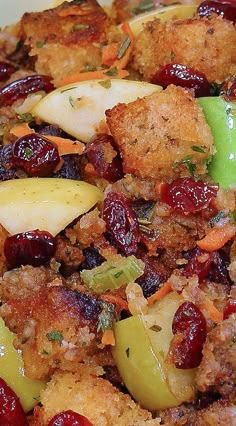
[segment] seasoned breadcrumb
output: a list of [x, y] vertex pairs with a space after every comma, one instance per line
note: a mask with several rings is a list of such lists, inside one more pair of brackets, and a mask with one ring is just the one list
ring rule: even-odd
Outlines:
[[78, 373], [68, 373], [58, 372], [54, 374], [46, 389], [42, 392], [41, 397], [42, 408], [36, 410], [31, 422], [29, 426], [47, 426], [49, 420], [56, 414], [69, 409], [79, 413], [86, 417], [96, 426], [152, 426], [159, 425], [159, 419], [152, 419], [151, 413], [143, 409], [131, 399], [131, 397], [119, 391], [107, 381], [89, 373], [88, 367], [84, 366]]
[[221, 82], [231, 75], [235, 74], [236, 70], [236, 30], [233, 23], [218, 16], [217, 18], [208, 19], [198, 18], [185, 20], [171, 21], [163, 23], [157, 19], [146, 24], [143, 31], [137, 37], [134, 51], [133, 66], [137, 70], [143, 75], [145, 79], [149, 80], [160, 70], [166, 65], [172, 62], [187, 65], [199, 71], [204, 73], [210, 82], [216, 81]]
[[[119, 104], [106, 112], [108, 126], [122, 154], [124, 171], [142, 178], [152, 178], [166, 180], [177, 177], [182, 173], [189, 174], [184, 161], [188, 156], [197, 167], [196, 173], [201, 174], [205, 172], [204, 162], [213, 150], [213, 138], [209, 127], [197, 102], [189, 92], [181, 88], [171, 85], [164, 91], [156, 93], [128, 104]], [[201, 147], [201, 153], [194, 151], [193, 146]], [[181, 167], [177, 167], [180, 162]]]

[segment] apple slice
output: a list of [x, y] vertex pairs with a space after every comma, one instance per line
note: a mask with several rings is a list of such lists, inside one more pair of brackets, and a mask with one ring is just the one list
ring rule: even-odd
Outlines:
[[155, 19], [159, 19], [160, 21], [165, 22], [174, 19], [185, 19], [193, 17], [197, 9], [197, 5], [172, 5], [164, 7], [141, 14], [133, 18], [128, 22], [135, 37], [142, 31], [144, 24]]
[[98, 188], [83, 181], [55, 178], [29, 178], [25, 179], [11, 180], [0, 183], [0, 223], [10, 234], [14, 234], [36, 229], [48, 231], [54, 236], [62, 230], [75, 219], [89, 210], [102, 198], [102, 193]]
[[17, 336], [13, 333], [6, 327], [2, 318], [0, 318], [0, 340], [1, 344], [0, 357], [0, 377], [9, 385], [19, 398], [23, 407], [26, 412], [30, 411], [38, 402], [39, 394], [42, 389], [47, 385], [45, 381], [29, 379], [24, 373], [24, 366], [21, 351], [14, 349], [13, 342], [16, 337]]
[[93, 80], [76, 83], [57, 89], [46, 96], [32, 109], [31, 113], [44, 121], [54, 124], [58, 124], [64, 131], [87, 143], [95, 133], [108, 131], [105, 119], [105, 111], [119, 103], [119, 102], [128, 103], [133, 101], [140, 97], [143, 97], [163, 89], [159, 86], [143, 82], [124, 80], [120, 79], [106, 80]]
[[136, 401], [140, 403], [143, 407], [152, 411], [178, 406], [183, 402], [190, 402], [193, 400], [195, 391], [194, 384], [196, 369], [189, 369], [187, 370], [177, 369], [174, 364], [165, 362], [173, 335], [172, 330], [172, 322], [175, 312], [183, 301], [182, 297], [176, 293], [172, 292], [162, 300], [151, 307], [146, 315], [137, 315], [117, 322], [114, 327], [115, 340], [116, 344], [113, 350], [113, 355], [120, 374], [126, 386]]

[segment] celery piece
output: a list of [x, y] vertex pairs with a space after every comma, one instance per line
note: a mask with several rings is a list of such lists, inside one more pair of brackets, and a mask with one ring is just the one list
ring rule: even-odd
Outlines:
[[121, 258], [113, 260], [107, 260], [101, 265], [90, 270], [85, 270], [81, 271], [81, 277], [85, 285], [96, 293], [102, 293], [108, 290], [116, 289], [129, 282], [135, 281], [139, 277], [143, 274], [144, 270], [144, 263], [133, 255], [125, 258]]

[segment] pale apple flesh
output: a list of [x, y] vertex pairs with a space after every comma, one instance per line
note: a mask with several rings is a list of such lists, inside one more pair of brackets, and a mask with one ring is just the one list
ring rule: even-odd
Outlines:
[[68, 225], [79, 216], [90, 210], [98, 201], [102, 200], [103, 194], [98, 188], [83, 181], [55, 178], [30, 178], [26, 179], [11, 180], [0, 183], [0, 196], [1, 200], [0, 209], [0, 223], [10, 234], [14, 234], [37, 229], [47, 231], [54, 236], [63, 230]]
[[47, 95], [32, 109], [31, 114], [49, 123], [59, 125], [61, 129], [80, 140], [87, 143], [95, 133], [108, 132], [106, 124], [105, 111], [113, 107], [120, 102], [124, 103], [128, 103], [140, 98], [162, 90], [160, 86], [138, 81], [131, 81], [119, 79], [106, 80], [93, 80], [76, 83], [63, 87], [59, 88]]

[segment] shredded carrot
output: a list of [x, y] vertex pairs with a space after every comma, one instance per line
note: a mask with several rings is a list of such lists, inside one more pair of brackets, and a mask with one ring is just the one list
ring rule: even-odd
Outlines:
[[12, 128], [11, 127], [10, 133], [14, 135], [19, 138], [28, 134], [30, 134], [34, 132], [29, 126], [28, 123], [22, 123], [18, 125], [17, 125]]
[[212, 301], [206, 297], [204, 302], [200, 304], [200, 308], [206, 310], [208, 313], [211, 320], [216, 323], [223, 321], [223, 314], [217, 309]]
[[113, 303], [118, 309], [118, 311], [127, 310], [125, 311], [129, 312], [128, 304], [127, 301], [120, 296], [112, 294], [103, 294], [100, 298], [109, 303]]
[[236, 226], [229, 222], [226, 223], [226, 224], [220, 227], [215, 227], [202, 239], [197, 242], [197, 245], [202, 249], [206, 251], [214, 251], [219, 249], [223, 247], [236, 233]]
[[171, 285], [169, 281], [168, 281], [164, 283], [162, 287], [157, 290], [153, 295], [148, 298], [148, 305], [151, 305], [156, 301], [163, 299], [165, 295], [167, 295], [172, 289]]
[[107, 330], [103, 333], [102, 340], [102, 344], [104, 345], [108, 345], [115, 346], [115, 338], [114, 334], [112, 330]]
[[[85, 148], [84, 144], [78, 141], [73, 141], [73, 140], [55, 136], [47, 135], [45, 135], [46, 138], [56, 144], [58, 148], [59, 155], [74, 154], [82, 154]], [[29, 127], [27, 123], [23, 123], [21, 124], [16, 126], [11, 129], [10, 132], [11, 133], [18, 137], [21, 137], [30, 134], [35, 133], [35, 131]]]
[[120, 43], [116, 42], [117, 43], [112, 43], [103, 47], [102, 50], [102, 64], [109, 66], [113, 66], [112, 65], [117, 58], [118, 48], [119, 50]]
[[127, 65], [129, 61], [132, 51], [134, 47], [134, 43], [135, 39], [129, 24], [128, 22], [124, 22], [121, 27], [122, 30], [124, 34], [128, 36], [130, 40], [130, 43], [124, 54], [121, 58], [116, 60], [113, 64], [114, 67], [117, 67], [118, 70], [124, 69]]
[[75, 73], [71, 75], [65, 77], [58, 82], [57, 86], [61, 87], [69, 84], [79, 82], [98, 79], [100, 80], [117, 78], [121, 79], [127, 77], [129, 74], [129, 72], [125, 70], [117, 70], [117, 73], [114, 75], [110, 75], [112, 76], [105, 74], [110, 70], [108, 69], [106, 70], [101, 70], [84, 72], [78, 71]]

